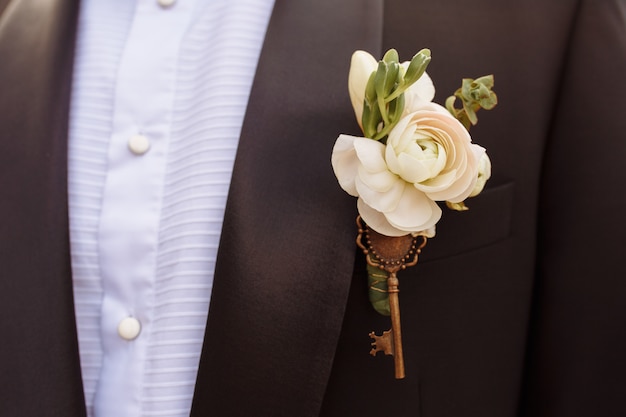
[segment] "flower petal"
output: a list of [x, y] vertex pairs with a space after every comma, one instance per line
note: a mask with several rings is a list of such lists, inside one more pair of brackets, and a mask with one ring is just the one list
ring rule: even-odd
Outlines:
[[365, 93], [367, 83], [372, 72], [376, 70], [378, 63], [376, 59], [367, 52], [359, 50], [353, 53], [348, 78], [348, 84], [349, 94], [358, 124], [362, 127], [362, 117]]
[[[390, 132], [387, 142], [387, 145], [391, 145], [395, 148], [401, 146], [401, 143], [405, 140], [411, 140], [413, 136], [413, 128], [409, 132], [408, 126], [412, 121], [412, 117], [408, 116], [403, 116], [393, 128]], [[411, 136], [402, 136], [407, 134]]]
[[373, 173], [385, 171], [388, 171], [387, 164], [384, 157], [385, 145], [375, 140], [366, 138], [356, 138], [354, 141], [354, 146], [357, 157], [366, 170]]
[[362, 176], [358, 175], [355, 180], [356, 189], [357, 189], [359, 197], [369, 206], [376, 210], [384, 212], [395, 210], [402, 196], [405, 182], [393, 174], [389, 173], [395, 179], [384, 192], [378, 191], [370, 187], [362, 181]]
[[441, 210], [438, 205], [428, 198], [425, 194], [418, 190], [410, 184], [405, 183], [405, 185], [402, 196], [395, 210], [383, 213], [393, 227], [410, 232], [416, 232], [431, 228], [437, 223], [441, 216]]
[[432, 227], [422, 231], [412, 233], [413, 236], [424, 236], [428, 238], [432, 238], [435, 237], [436, 233], [436, 227], [434, 226]]
[[479, 161], [479, 167], [477, 181], [472, 191], [469, 195], [469, 197], [473, 197], [481, 193], [487, 181], [491, 176], [491, 163], [487, 153], [482, 153], [481, 159]]
[[405, 105], [404, 114], [408, 114], [419, 109], [433, 100], [435, 95], [435, 87], [429, 75], [425, 72], [418, 80], [405, 91]]
[[381, 193], [388, 192], [397, 182], [402, 181], [397, 175], [387, 170], [376, 172], [368, 172], [363, 165], [359, 165], [358, 174], [356, 179], [357, 183], [357, 190], [359, 189], [358, 185], [358, 181], [361, 181], [364, 186], [374, 191]]
[[432, 176], [432, 172], [429, 168], [429, 161], [418, 160], [415, 156], [407, 153], [403, 153], [398, 156], [398, 162], [402, 169], [400, 176], [406, 181], [412, 183], [418, 183], [426, 180]]
[[331, 163], [335, 174], [341, 187], [349, 194], [356, 197], [358, 194], [355, 184], [355, 179], [358, 174], [358, 168], [360, 164], [354, 145], [356, 137], [342, 134], [337, 139], [333, 148], [331, 159]]
[[403, 236], [408, 234], [409, 232], [398, 229], [390, 224], [382, 213], [373, 209], [369, 206], [360, 198], [357, 201], [357, 207], [360, 215], [365, 222], [370, 228], [383, 235], [390, 236]]

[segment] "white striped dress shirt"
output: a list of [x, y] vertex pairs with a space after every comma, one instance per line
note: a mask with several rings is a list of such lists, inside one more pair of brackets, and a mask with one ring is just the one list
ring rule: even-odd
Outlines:
[[273, 0], [84, 0], [81, 9], [70, 122], [69, 175], [70, 232], [80, 354], [88, 415], [98, 417], [189, 416], [211, 291], [215, 261], [234, 158], [246, 106]]

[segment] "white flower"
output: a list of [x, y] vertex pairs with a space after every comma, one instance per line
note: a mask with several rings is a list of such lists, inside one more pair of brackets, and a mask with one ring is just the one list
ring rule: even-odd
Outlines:
[[477, 180], [479, 162], [485, 150], [474, 144], [465, 128], [441, 106], [430, 103], [403, 117], [390, 133], [386, 145], [371, 139], [344, 135], [340, 135], [333, 150], [332, 165], [341, 187], [351, 195], [359, 197], [357, 205], [361, 217], [374, 230], [388, 236], [401, 236], [410, 233], [419, 233], [429, 236], [434, 235], [434, 227], [441, 216], [441, 210], [435, 201], [463, 201], [474, 190]]
[[484, 152], [479, 162], [477, 181], [475, 186], [471, 193], [470, 193], [469, 197], [473, 197], [481, 193], [487, 181], [491, 176], [491, 162], [487, 154]]
[[[354, 109], [356, 118], [360, 127], [362, 128], [362, 118], [366, 87], [371, 74], [378, 68], [378, 61], [370, 54], [364, 51], [356, 51], [352, 56], [348, 80], [348, 86], [351, 102]], [[405, 100], [405, 107], [403, 113], [405, 115], [433, 100], [435, 93], [434, 84], [426, 72], [419, 79], [404, 92]], [[405, 72], [408, 67], [409, 62], [403, 62], [401, 66]]]
[[[357, 208], [364, 221], [375, 231], [388, 236], [401, 236], [411, 233], [434, 237], [436, 224], [441, 216], [441, 210], [435, 202], [444, 200], [453, 205], [462, 205], [463, 200], [480, 192], [490, 175], [491, 165], [483, 147], [471, 143], [471, 138], [465, 127], [442, 106], [432, 103], [435, 93], [434, 85], [428, 74], [424, 73], [419, 79], [404, 91], [404, 108], [400, 120], [391, 129], [385, 143], [368, 138], [340, 135], [333, 150], [332, 165], [341, 187], [352, 196], [358, 197]], [[378, 61], [366, 51], [356, 51], [352, 57], [349, 75], [349, 93], [358, 123], [363, 129], [362, 118], [366, 87], [369, 79], [379, 66]], [[401, 73], [407, 70], [409, 63], [404, 61], [401, 65]]]
[[440, 201], [460, 202], [467, 198], [474, 188], [478, 174], [478, 162], [485, 152], [484, 148], [472, 143], [468, 132], [458, 120], [448, 113], [446, 109], [434, 103], [430, 103], [401, 119], [391, 132], [387, 141], [385, 157], [390, 170], [426, 194], [431, 200]]
[[332, 157], [332, 165], [341, 187], [351, 195], [358, 197], [357, 207], [361, 216], [370, 227], [380, 233], [389, 236], [402, 236], [409, 233], [432, 229], [441, 216], [441, 209], [424, 194], [395, 174], [389, 171], [384, 157], [385, 153], [385, 146], [381, 143], [371, 139], [346, 135], [340, 135], [336, 142]]

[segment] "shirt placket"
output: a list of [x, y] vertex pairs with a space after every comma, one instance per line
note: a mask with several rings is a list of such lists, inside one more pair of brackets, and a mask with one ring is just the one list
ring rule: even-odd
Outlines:
[[98, 236], [100, 265], [103, 285], [101, 324], [103, 347], [103, 359], [100, 380], [95, 399], [94, 408], [95, 415], [136, 416], [141, 414], [141, 398], [145, 360], [150, 341], [159, 226], [175, 89], [178, 50], [192, 17], [193, 0], [139, 0], [137, 4], [131, 30], [125, 44], [116, 80], [114, 113], [112, 119], [112, 131], [108, 152], [108, 171], [104, 187]]

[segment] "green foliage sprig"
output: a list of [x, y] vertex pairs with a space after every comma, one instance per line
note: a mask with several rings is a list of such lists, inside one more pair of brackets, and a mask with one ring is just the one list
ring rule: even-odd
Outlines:
[[406, 69], [400, 64], [398, 54], [395, 49], [390, 49], [379, 62], [376, 70], [371, 75], [366, 86], [362, 119], [363, 130], [365, 137], [385, 142], [389, 133], [401, 118], [404, 108], [404, 97], [403, 93], [423, 75], [431, 59], [430, 49], [423, 49], [414, 55]]
[[[482, 108], [489, 110], [494, 108], [497, 104], [497, 96], [492, 90], [494, 83], [494, 78], [492, 74], [475, 79], [466, 78], [462, 80], [462, 86], [455, 91], [454, 95], [448, 97], [445, 103], [447, 110], [463, 124], [468, 131], [472, 125], [477, 125], [478, 120], [476, 112]], [[462, 108], [456, 108], [454, 104], [458, 98], [462, 102]]]

